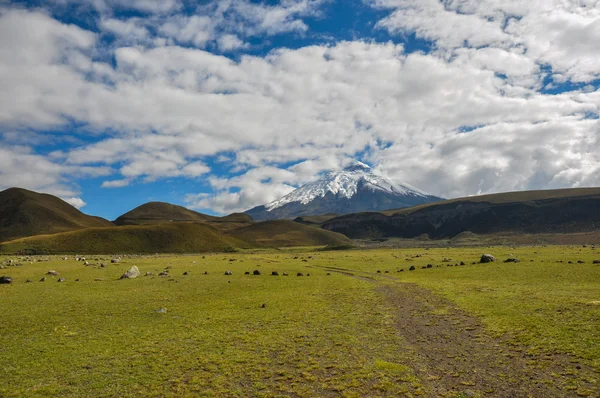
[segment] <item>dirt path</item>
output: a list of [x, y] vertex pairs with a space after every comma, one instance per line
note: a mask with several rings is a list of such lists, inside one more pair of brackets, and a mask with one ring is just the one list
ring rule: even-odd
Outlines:
[[555, 353], [532, 355], [527, 352], [527, 348], [513, 344], [505, 339], [491, 337], [484, 329], [478, 319], [463, 311], [450, 302], [415, 284], [401, 283], [391, 276], [379, 276], [379, 280], [362, 273], [333, 267], [321, 267], [328, 270], [377, 284], [377, 288], [392, 305], [398, 331], [412, 351], [402, 362], [412, 367], [426, 388], [429, 397], [462, 397], [540, 398], [589, 397], [600, 398], [599, 374], [574, 357]]
[[521, 397], [572, 397], [583, 396], [600, 397], [597, 382], [598, 376], [592, 369], [565, 355], [529, 355], [525, 349], [488, 335], [477, 319], [469, 315], [449, 302], [414, 284], [394, 283], [377, 287], [393, 305], [396, 312], [398, 331], [414, 350], [416, 360], [412, 365], [432, 396], [446, 397], [475, 396], [516, 398]]

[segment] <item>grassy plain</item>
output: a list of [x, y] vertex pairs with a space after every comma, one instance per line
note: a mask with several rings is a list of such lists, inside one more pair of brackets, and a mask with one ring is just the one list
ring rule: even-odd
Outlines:
[[[398, 330], [398, 313], [381, 292], [381, 286], [402, 289], [409, 282], [430, 290], [481, 320], [490, 334], [500, 336], [530, 353], [560, 353], [597, 372], [573, 375], [568, 396], [594, 396], [600, 370], [600, 266], [591, 263], [600, 257], [598, 249], [574, 247], [395, 249], [319, 252], [309, 248], [190, 256], [126, 257], [119, 263], [100, 268], [94, 256], [87, 267], [80, 262], [55, 258], [0, 270], [0, 275], [12, 275], [14, 284], [0, 286], [3, 316], [0, 325], [0, 367], [3, 371], [0, 397], [61, 396], [73, 397], [198, 396], [314, 397], [319, 396], [430, 396], [429, 384], [414, 367], [419, 355]], [[487, 251], [502, 259], [515, 256], [521, 263], [471, 264]], [[132, 264], [155, 274], [132, 280], [116, 280]], [[50, 269], [58, 271], [67, 281], [57, 284], [57, 277], [48, 277], [47, 282], [37, 282]], [[155, 276], [169, 266], [169, 277]], [[257, 269], [263, 273], [259, 276], [243, 274]], [[578, 386], [581, 378], [587, 383], [585, 388]], [[474, 385], [465, 388], [480, 394]], [[468, 265], [448, 267], [463, 261]], [[435, 311], [449, 311], [443, 305]], [[155, 312], [166, 307], [167, 313]], [[452, 396], [465, 396], [462, 391]]]

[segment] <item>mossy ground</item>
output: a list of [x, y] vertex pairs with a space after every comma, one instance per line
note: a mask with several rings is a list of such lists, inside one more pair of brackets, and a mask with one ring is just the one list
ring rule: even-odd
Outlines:
[[[535, 248], [421, 249], [316, 252], [305, 250], [163, 257], [128, 257], [103, 269], [57, 258], [2, 270], [0, 274], [12, 275], [14, 284], [0, 286], [3, 317], [0, 326], [0, 368], [3, 372], [0, 396], [13, 397], [31, 396], [106, 397], [151, 396], [297, 396], [427, 396], [427, 386], [410, 367], [415, 354], [397, 331], [394, 309], [377, 288], [383, 283], [402, 288], [402, 282], [413, 282], [440, 294], [470, 313], [480, 317], [491, 333], [510, 336], [511, 341], [537, 351], [568, 353], [600, 371], [600, 304], [600, 266], [591, 263], [600, 256], [592, 247], [539, 247]], [[522, 260], [516, 264], [495, 263], [470, 265], [484, 252], [490, 252], [502, 260], [511, 255]], [[132, 264], [155, 275], [131, 280], [116, 280]], [[50, 268], [59, 272], [67, 281], [57, 284], [56, 277], [37, 282]], [[155, 276], [168, 266], [170, 277]], [[243, 275], [256, 269], [262, 272], [261, 276]], [[447, 267], [464, 260], [468, 266]], [[353, 277], [328, 268], [354, 273]], [[416, 271], [408, 272], [409, 265], [416, 265]], [[296, 277], [298, 271], [312, 276]], [[420, 268], [429, 263], [435, 265], [430, 269]], [[165, 306], [167, 314], [155, 312]], [[226, 270], [232, 270], [233, 276], [224, 276]], [[278, 271], [281, 276], [271, 276], [271, 271]]]

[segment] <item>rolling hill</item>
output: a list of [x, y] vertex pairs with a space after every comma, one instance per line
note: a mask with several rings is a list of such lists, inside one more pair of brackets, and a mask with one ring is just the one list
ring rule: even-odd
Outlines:
[[233, 231], [231, 235], [252, 243], [265, 247], [315, 246], [328, 245], [348, 245], [352, 242], [344, 235], [324, 230], [317, 227], [308, 226], [289, 220], [272, 220], [258, 223]]
[[171, 204], [163, 202], [149, 202], [138, 207], [126, 213], [114, 220], [114, 224], [119, 226], [130, 225], [162, 224], [176, 222], [208, 222], [218, 219], [218, 218], [193, 211], [181, 206]]
[[0, 241], [7, 241], [21, 237], [45, 234], [51, 234], [93, 227], [110, 227], [114, 224], [101, 218], [87, 215], [83, 213], [64, 201], [52, 195], [42, 194], [19, 188], [11, 188], [0, 192]]
[[232, 251], [238, 248], [250, 248], [255, 245], [235, 237], [229, 236], [207, 225], [196, 223], [181, 223], [155, 225], [125, 226], [106, 228], [90, 228], [82, 230], [48, 235], [42, 235], [19, 239], [8, 242], [0, 243], [0, 253], [49, 254], [76, 253], [87, 254], [166, 253], [191, 253]]
[[450, 238], [467, 231], [479, 234], [510, 232], [534, 234], [539, 233], [569, 233], [593, 231], [600, 228], [600, 188], [583, 188], [575, 189], [515, 192], [464, 198], [379, 213], [358, 213], [341, 216], [324, 222], [321, 226], [327, 230], [342, 233], [351, 238], [386, 238], [390, 237], [411, 238], [426, 235], [433, 239]]

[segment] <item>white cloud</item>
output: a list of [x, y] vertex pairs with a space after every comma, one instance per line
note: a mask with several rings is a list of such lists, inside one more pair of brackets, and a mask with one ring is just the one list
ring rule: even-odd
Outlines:
[[79, 209], [80, 209], [88, 204], [80, 198], [78, 197], [73, 197], [69, 198], [63, 198], [63, 200], [71, 205], [76, 208]]
[[220, 50], [224, 52], [241, 49], [242, 48], [248, 48], [250, 44], [245, 43], [241, 40], [235, 35], [230, 34], [226, 34], [219, 37], [217, 40], [218, 45]]
[[600, 66], [596, 61], [600, 55], [600, 48], [596, 45], [600, 40], [600, 2], [596, 0], [583, 1], [575, 0], [534, 0], [525, 2], [518, 0], [499, 1], [495, 0], [463, 0], [459, 1], [445, 0], [374, 0], [370, 2], [376, 7], [391, 10], [391, 14], [378, 22], [377, 26], [393, 33], [414, 33], [418, 36], [433, 41], [439, 49], [445, 51], [466, 48], [489, 46], [502, 49], [517, 49], [533, 62], [550, 65], [555, 73], [562, 75], [575, 82], [589, 82], [600, 77]]
[[71, 197], [79, 194], [79, 190], [72, 180], [78, 178], [106, 176], [113, 171], [105, 167], [83, 167], [71, 166], [53, 162], [44, 156], [35, 153], [30, 147], [20, 146], [3, 145], [0, 149], [0, 190], [17, 187], [48, 193], [64, 197]]
[[[544, 52], [541, 45], [515, 33], [517, 21], [522, 29], [534, 11], [514, 2], [489, 10], [473, 2], [465, 1], [423, 11], [416, 2], [410, 2], [414, 20], [405, 30], [424, 24], [430, 38], [439, 42], [437, 52], [407, 54], [402, 45], [358, 41], [275, 50], [263, 57], [243, 55], [236, 61], [198, 49], [178, 47], [169, 41], [158, 47], [133, 44], [114, 48], [115, 66], [97, 61], [93, 55], [101, 44], [95, 34], [59, 22], [42, 13], [5, 9], [0, 17], [0, 127], [6, 131], [58, 129], [74, 120], [85, 124], [90, 143], [46, 157], [29, 153], [18, 157], [30, 165], [24, 178], [29, 187], [69, 191], [68, 173], [106, 174], [112, 177], [101, 185], [106, 188], [172, 177], [203, 178], [210, 182], [215, 193], [188, 197], [190, 206], [224, 212], [238, 211], [273, 200], [315, 177], [319, 172], [342, 165], [347, 158], [366, 151], [365, 157], [392, 177], [436, 194], [449, 197], [516, 189], [598, 184], [598, 156], [588, 148], [597, 148], [598, 121], [587, 116], [599, 114], [600, 93], [592, 88], [550, 96], [539, 92], [545, 78], [539, 63], [566, 46], [552, 42]], [[581, 44], [586, 49], [568, 49], [569, 62], [556, 59], [555, 82], [590, 78], [596, 66], [586, 62], [591, 46]], [[433, 11], [432, 20], [449, 13], [482, 20], [484, 34], [477, 36], [470, 28], [446, 39], [423, 15]], [[206, 30], [197, 19], [199, 28], [185, 31], [186, 24], [176, 25], [169, 34], [172, 40], [187, 40], [205, 44], [218, 39], [207, 20]], [[313, 10], [315, 2], [285, 2], [291, 13], [268, 21], [295, 21]], [[218, 178], [211, 174], [208, 156], [228, 160], [235, 176]], [[17, 181], [17, 169], [24, 167], [15, 157], [3, 172], [1, 181]], [[254, 18], [244, 34], [266, 33], [263, 16]], [[379, 2], [399, 13], [407, 1]], [[561, 12], [575, 14], [579, 22], [590, 15], [576, 13], [579, 8], [561, 8]], [[227, 9], [250, 3], [231, 0], [222, 4]], [[521, 20], [508, 20], [509, 7]], [[488, 47], [470, 48], [463, 46], [464, 41]], [[75, 197], [79, 194], [72, 189], [62, 197]], [[118, 169], [116, 177], [109, 172]]]
[[101, 185], [102, 188], [118, 188], [128, 186], [131, 182], [130, 180], [124, 179], [122, 180], [121, 180], [104, 181]]

